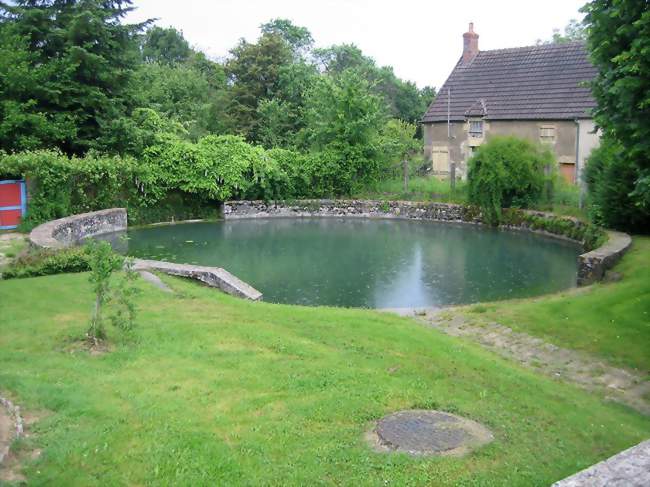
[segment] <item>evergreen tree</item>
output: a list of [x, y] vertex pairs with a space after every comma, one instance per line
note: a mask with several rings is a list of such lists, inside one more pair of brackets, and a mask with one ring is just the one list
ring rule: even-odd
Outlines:
[[[18, 0], [12, 4], [0, 3], [0, 9], [3, 34], [12, 38], [17, 43], [25, 42], [29, 55], [22, 58], [24, 64], [18, 68], [31, 77], [30, 83], [39, 84], [40, 88], [26, 93], [2, 93], [3, 102], [9, 97], [20, 112], [8, 114], [15, 119], [38, 115], [57, 124], [57, 130], [49, 134], [43, 134], [40, 141], [33, 140], [32, 145], [48, 146], [54, 144], [69, 154], [78, 154], [103, 145], [102, 139], [113, 122], [129, 110], [131, 103], [128, 87], [132, 73], [139, 60], [136, 37], [145, 24], [125, 25], [120, 22], [133, 7], [131, 0]], [[30, 126], [23, 124], [15, 124], [16, 136], [25, 137]], [[16, 76], [13, 66], [4, 66], [4, 76]], [[37, 79], [45, 70], [47, 74], [46, 79]]]

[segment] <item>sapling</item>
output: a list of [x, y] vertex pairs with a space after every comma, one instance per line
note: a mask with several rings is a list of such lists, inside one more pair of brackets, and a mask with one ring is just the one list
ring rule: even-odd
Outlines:
[[[96, 346], [100, 340], [106, 339], [106, 333], [104, 325], [104, 307], [111, 306], [112, 310], [109, 320], [124, 331], [132, 330], [136, 309], [132, 299], [136, 291], [132, 283], [135, 278], [135, 274], [132, 269], [132, 262], [114, 253], [109, 243], [104, 241], [92, 241], [89, 245], [89, 262], [91, 270], [89, 279], [93, 287], [95, 302], [89, 328], [87, 332], [87, 338]], [[111, 286], [111, 278], [114, 272], [124, 268], [125, 272], [124, 277], [116, 286]]]

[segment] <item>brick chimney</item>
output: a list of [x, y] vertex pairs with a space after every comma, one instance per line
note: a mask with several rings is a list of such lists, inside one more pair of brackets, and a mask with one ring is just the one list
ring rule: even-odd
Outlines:
[[479, 35], [474, 32], [473, 27], [473, 23], [469, 23], [469, 31], [463, 34], [463, 49], [462, 64], [466, 64], [472, 61], [479, 51], [478, 45], [478, 41]]

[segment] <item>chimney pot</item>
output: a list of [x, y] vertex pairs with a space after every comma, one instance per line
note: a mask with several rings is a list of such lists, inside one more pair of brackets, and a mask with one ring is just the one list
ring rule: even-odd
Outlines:
[[473, 22], [470, 22], [468, 32], [463, 34], [463, 49], [462, 64], [466, 64], [472, 61], [479, 51], [478, 45], [478, 41], [479, 35], [474, 32], [474, 26]]

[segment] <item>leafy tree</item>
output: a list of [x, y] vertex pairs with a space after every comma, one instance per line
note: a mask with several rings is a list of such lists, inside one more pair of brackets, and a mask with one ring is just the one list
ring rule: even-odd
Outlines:
[[476, 154], [469, 160], [468, 186], [470, 202], [481, 207], [485, 220], [493, 224], [498, 224], [501, 218], [501, 209], [512, 207], [526, 208], [539, 201], [543, 196], [545, 181], [545, 168], [554, 167], [553, 156], [549, 150], [535, 145], [527, 140], [510, 136], [506, 137], [495, 137], [481, 146]]
[[571, 19], [565, 27], [563, 32], [558, 29], [553, 29], [552, 39], [543, 41], [539, 39], [536, 44], [560, 44], [578, 41], [586, 41], [587, 36], [585, 24], [575, 19]]
[[[595, 112], [595, 118], [607, 141], [619, 148], [614, 157], [622, 159], [610, 161], [606, 167], [613, 168], [602, 172], [607, 175], [614, 168], [622, 169], [622, 165], [626, 166], [624, 177], [618, 179], [617, 190], [623, 193], [619, 199], [625, 199], [629, 196], [629, 202], [634, 205], [644, 217], [646, 231], [650, 222], [650, 136], [650, 13], [647, 2], [631, 0], [592, 0], [583, 7], [588, 35], [588, 44], [593, 62], [598, 69], [598, 74], [592, 85], [592, 90], [598, 106]], [[617, 213], [613, 208], [607, 209], [601, 206], [605, 224], [626, 228], [626, 223], [616, 218], [607, 216]], [[637, 222], [633, 227], [638, 229], [641, 225]], [[627, 180], [627, 186], [622, 182]], [[604, 201], [600, 204], [610, 204]]]
[[314, 50], [314, 56], [324, 72], [332, 76], [336, 76], [346, 70], [354, 70], [369, 83], [373, 92], [383, 98], [391, 116], [412, 123], [418, 122], [435, 96], [435, 89], [427, 87], [420, 91], [414, 83], [401, 80], [394, 73], [392, 67], [378, 67], [373, 59], [364, 55], [360, 49], [352, 44], [343, 44]]
[[378, 142], [381, 152], [386, 159], [388, 163], [400, 162], [405, 157], [420, 149], [421, 143], [415, 138], [416, 130], [416, 126], [398, 119], [390, 119], [381, 129]]
[[635, 196], [631, 191], [638, 179], [638, 172], [634, 165], [630, 164], [626, 158], [624, 148], [617, 142], [605, 137], [598, 148], [592, 151], [586, 166], [586, 179], [589, 190], [589, 209], [591, 218], [597, 223], [606, 226], [625, 229], [637, 232], [647, 232], [648, 210], [634, 203]]
[[[102, 137], [106, 126], [128, 110], [130, 103], [127, 90], [130, 77], [138, 60], [136, 37], [144, 25], [125, 25], [121, 21], [132, 8], [130, 0], [93, 1], [75, 0], [17, 0], [11, 4], [0, 3], [2, 29], [9, 29], [12, 35], [27, 41], [30, 56], [23, 59], [36, 76], [46, 71], [48, 75], [42, 88], [28, 93], [15, 93], [17, 105], [23, 108], [29, 107], [28, 113], [42, 113], [48, 119], [65, 120], [66, 129], [56, 131], [57, 144], [68, 153], [81, 153], [95, 146]], [[37, 80], [32, 78], [31, 83], [35, 84]], [[43, 140], [41, 146], [50, 141]]]
[[273, 19], [272, 20], [259, 26], [263, 34], [269, 34], [278, 36], [285, 40], [295, 55], [299, 57], [303, 56], [312, 48], [314, 41], [311, 34], [307, 28], [294, 25], [289, 19]]
[[231, 58], [226, 62], [225, 69], [228, 81], [231, 85], [228, 112], [232, 118], [237, 131], [250, 140], [255, 140], [259, 127], [259, 120], [257, 114], [257, 108], [260, 101], [274, 98], [280, 88], [280, 75], [282, 67], [292, 63], [292, 53], [290, 48], [283, 38], [274, 34], [263, 34], [257, 43], [253, 44], [242, 39], [238, 45], [231, 50]]
[[212, 120], [211, 113], [214, 91], [205, 75], [201, 72], [184, 64], [167, 65], [169, 64], [150, 63], [142, 66], [134, 75], [134, 86], [146, 88], [135, 91], [134, 98], [137, 106], [153, 109], [162, 115], [178, 122], [184, 126], [191, 138], [195, 140], [208, 133]]
[[346, 70], [337, 78], [325, 77], [320, 78], [310, 91], [307, 99], [306, 110], [306, 128], [302, 134], [313, 151], [326, 151], [338, 166], [339, 176], [332, 181], [331, 188], [336, 194], [349, 194], [354, 186], [376, 180], [384, 168], [377, 152], [377, 141], [385, 116], [380, 98], [372, 93], [368, 84], [358, 73], [352, 70]]
[[158, 26], [154, 26], [146, 31], [142, 44], [142, 56], [145, 61], [164, 64], [174, 64], [186, 62], [190, 58], [192, 51], [187, 41], [179, 31], [172, 27], [166, 28], [162, 28]]

